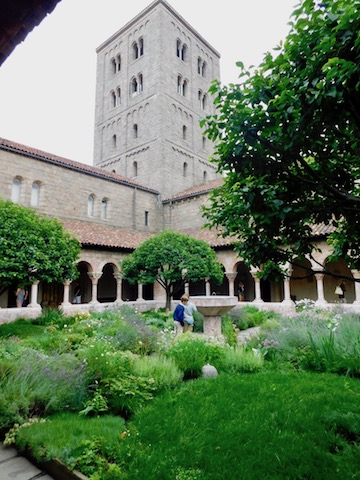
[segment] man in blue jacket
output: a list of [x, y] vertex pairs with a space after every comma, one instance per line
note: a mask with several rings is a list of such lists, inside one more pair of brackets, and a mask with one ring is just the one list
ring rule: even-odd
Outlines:
[[173, 314], [174, 321], [175, 333], [177, 335], [181, 333], [183, 333], [184, 321], [184, 311], [185, 309], [183, 304], [181, 301], [176, 307]]

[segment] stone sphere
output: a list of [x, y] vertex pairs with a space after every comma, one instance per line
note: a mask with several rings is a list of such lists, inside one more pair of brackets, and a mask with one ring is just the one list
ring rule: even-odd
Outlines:
[[202, 367], [202, 376], [205, 378], [217, 377], [218, 375], [217, 369], [213, 366], [209, 364], [208, 364]]

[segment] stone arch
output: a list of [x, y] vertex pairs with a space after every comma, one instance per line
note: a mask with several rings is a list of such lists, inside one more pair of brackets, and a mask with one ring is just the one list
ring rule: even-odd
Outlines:
[[127, 279], [123, 279], [122, 282], [122, 300], [125, 301], [136, 301], [138, 296], [138, 286], [136, 283], [135, 285], [131, 284], [130, 283]]
[[234, 284], [234, 289], [235, 295], [239, 296], [238, 291], [239, 293], [239, 286], [242, 282], [244, 286], [244, 301], [253, 301], [255, 298], [255, 285], [253, 276], [251, 274], [250, 270], [243, 261], [240, 261], [235, 265], [234, 270], [237, 273]]
[[346, 303], [353, 303], [355, 299], [355, 286], [353, 280], [353, 276], [351, 271], [344, 260], [342, 259], [335, 262], [332, 262], [327, 259], [325, 261], [325, 270], [332, 275], [325, 275], [323, 283], [324, 283], [324, 296], [327, 301], [331, 303], [339, 303], [339, 297], [335, 293], [335, 289], [338, 284], [343, 279], [346, 287], [345, 296]]
[[[40, 300], [40, 304], [42, 308], [58, 308], [63, 301], [64, 293], [64, 285], [59, 282], [53, 282], [49, 283], [45, 282], [40, 282], [38, 288], [38, 297]], [[28, 293], [31, 295], [31, 292]]]
[[98, 301], [101, 303], [110, 302], [114, 302], [116, 299], [116, 293], [117, 283], [113, 273], [118, 273], [118, 269], [116, 264], [111, 263], [107, 263], [101, 268], [102, 274], [98, 282], [98, 291], [97, 289]]
[[82, 260], [77, 264], [78, 276], [72, 283], [70, 287], [70, 300], [72, 301], [74, 294], [74, 288], [76, 283], [79, 283], [82, 292], [81, 299], [81, 303], [89, 303], [92, 298], [92, 283], [89, 277], [88, 273], [93, 271], [92, 265], [86, 261]]
[[222, 269], [224, 273], [223, 281], [221, 285], [213, 284], [215, 283], [210, 282], [210, 292], [211, 294], [220, 295], [229, 295], [229, 282], [225, 274], [226, 269], [225, 268], [223, 264], [222, 265]]
[[298, 301], [305, 298], [315, 301], [317, 300], [317, 290], [316, 281], [312, 267], [311, 263], [308, 259], [304, 258], [305, 259], [295, 258], [292, 263], [292, 271], [290, 281], [290, 285], [291, 299], [294, 301]]

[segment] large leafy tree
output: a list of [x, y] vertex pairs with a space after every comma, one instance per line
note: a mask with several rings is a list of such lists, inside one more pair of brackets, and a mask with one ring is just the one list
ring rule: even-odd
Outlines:
[[124, 259], [120, 265], [124, 277], [132, 284], [138, 283], [145, 284], [158, 282], [166, 291], [166, 307], [170, 308], [171, 299], [175, 293], [183, 290], [185, 282], [191, 281], [195, 282], [208, 278], [215, 283], [221, 283], [223, 276], [222, 265], [217, 261], [215, 253], [206, 242], [194, 238], [171, 230], [166, 230], [147, 240], [138, 246], [135, 251]]
[[238, 240], [236, 248], [249, 264], [264, 268], [265, 272], [274, 272], [277, 266], [298, 256], [310, 255], [314, 248], [313, 225], [326, 224], [333, 233], [328, 238], [334, 249], [333, 259], [344, 257], [353, 268], [360, 268], [360, 5], [360, 0], [335, 0], [327, 1], [303, 0], [293, 12], [290, 31], [284, 43], [266, 55], [258, 68], [245, 69], [240, 61], [239, 84], [224, 86], [215, 81], [210, 90], [216, 97], [217, 113], [203, 120], [208, 137], [218, 143], [214, 158], [219, 171], [226, 174], [223, 186], [213, 192], [209, 208], [205, 208], [208, 226], [223, 226], [224, 235], [235, 236]]
[[54, 282], [74, 279], [78, 274], [75, 263], [80, 253], [80, 243], [68, 233], [64, 231], [62, 225], [55, 219], [40, 216], [34, 211], [8, 201], [0, 200], [0, 286], [8, 286], [14, 283], [30, 284], [35, 281]]

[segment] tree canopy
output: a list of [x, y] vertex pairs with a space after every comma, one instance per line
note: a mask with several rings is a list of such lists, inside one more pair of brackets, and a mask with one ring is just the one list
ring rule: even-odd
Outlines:
[[176, 292], [183, 291], [185, 282], [196, 282], [208, 278], [215, 283], [221, 283], [223, 276], [222, 265], [217, 261], [215, 253], [206, 242], [170, 230], [166, 230], [147, 240], [138, 246], [135, 251], [124, 259], [120, 266], [124, 277], [132, 284], [138, 283], [145, 284], [157, 282], [166, 290], [166, 307], [170, 308], [171, 299]]
[[215, 81], [209, 90], [216, 96], [217, 113], [201, 121], [206, 128], [206, 135], [217, 143], [213, 161], [218, 163], [218, 171], [225, 174], [224, 185], [213, 192], [209, 207], [204, 210], [208, 226], [222, 226], [224, 235], [237, 237], [236, 250], [248, 263], [273, 273], [280, 265], [297, 257], [310, 256], [314, 248], [313, 226], [324, 224], [332, 232], [327, 242], [332, 244], [334, 252], [331, 259], [342, 257], [354, 268], [360, 268], [360, 43], [360, 0], [336, 0], [326, 1], [304, 0], [295, 8], [291, 18], [289, 34], [284, 42], [271, 53], [267, 53], [259, 67], [247, 69], [239, 62], [239, 83], [223, 86]]
[[63, 226], [55, 219], [40, 216], [34, 211], [8, 201], [0, 200], [0, 284], [6, 286], [16, 283], [27, 285], [35, 281], [54, 282], [74, 279], [78, 274], [75, 263], [80, 253], [80, 243], [68, 233], [63, 231]]

